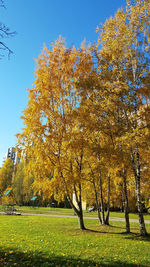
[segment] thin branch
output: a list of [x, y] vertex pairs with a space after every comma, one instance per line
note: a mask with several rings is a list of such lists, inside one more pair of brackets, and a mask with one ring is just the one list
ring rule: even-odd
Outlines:
[[2, 0], [0, 0], [0, 7], [7, 9], [6, 8], [4, 4], [4, 1]]
[[[10, 30], [6, 25], [1, 22], [0, 23], [0, 40], [1, 38], [0, 44], [0, 48], [1, 50], [5, 50], [8, 51], [8, 58], [10, 58], [10, 56], [13, 52], [2, 40], [7, 37], [13, 37], [16, 33], [16, 31], [12, 32], [10, 32]], [[5, 8], [6, 8], [4, 4], [4, 0], [0, 0], [0, 7]], [[1, 54], [0, 54], [0, 59], [5, 55]]]
[[[10, 58], [10, 56], [13, 52], [11, 49], [2, 42], [0, 40], [0, 44], [2, 47], [0, 49], [5, 50], [9, 51], [8, 52], [8, 58]], [[3, 55], [2, 54], [2, 56], [3, 56]]]

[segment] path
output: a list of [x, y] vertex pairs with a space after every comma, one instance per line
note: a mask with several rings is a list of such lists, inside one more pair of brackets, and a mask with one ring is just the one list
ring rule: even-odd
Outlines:
[[[34, 215], [32, 216], [36, 215], [40, 216], [53, 217], [57, 217], [72, 218], [77, 218], [77, 216], [73, 215], [75, 216], [70, 215], [66, 215], [50, 214], [34, 214], [26, 213], [22, 213], [22, 215]], [[124, 222], [125, 220], [124, 218], [116, 217], [110, 217], [110, 221], [120, 221]], [[98, 217], [92, 217], [84, 216], [84, 219], [97, 219], [98, 221]], [[130, 222], [137, 222], [138, 224], [139, 220], [137, 219], [130, 219]], [[150, 224], [150, 220], [145, 220], [145, 223]]]
[[[58, 214], [60, 215], [56, 214], [39, 214], [33, 213], [35, 214], [31, 213], [21, 213], [21, 215], [28, 216], [43, 216], [48, 217], [67, 218], [78, 218], [74, 215], [75, 216], [71, 215], [62, 215]], [[110, 217], [110, 221], [120, 221], [124, 222], [125, 220], [124, 218], [116, 217]], [[96, 217], [92, 217], [84, 216], [84, 219], [99, 219]], [[140, 221], [137, 219], [130, 219], [130, 222], [134, 222], [137, 223]], [[146, 225], [147, 224], [150, 224], [150, 220], [145, 220]], [[1, 214], [5, 214], [4, 212], [0, 212]]]

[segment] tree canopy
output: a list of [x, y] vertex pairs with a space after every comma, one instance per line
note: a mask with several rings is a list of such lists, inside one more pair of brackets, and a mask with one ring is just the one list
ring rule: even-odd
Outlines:
[[[61, 200], [66, 196], [79, 219], [79, 228], [84, 229], [82, 206], [82, 201], [88, 195], [95, 198], [100, 223], [109, 223], [109, 210], [111, 203], [116, 203], [121, 196], [126, 218], [126, 231], [130, 233], [129, 216], [129, 202], [133, 196], [133, 190], [136, 195], [141, 235], [146, 235], [142, 206], [142, 193], [147, 191], [149, 187], [149, 154], [150, 126], [149, 122], [150, 102], [150, 81], [149, 77], [150, 61], [150, 30], [149, 26], [150, 16], [150, 3], [146, 0], [128, 1], [125, 10], [119, 9], [115, 15], [107, 20], [98, 30], [98, 39], [97, 44], [89, 45], [82, 44], [78, 50], [74, 47], [67, 48], [65, 42], [61, 37], [49, 48], [45, 47], [37, 60], [37, 65], [35, 73], [35, 79], [33, 88], [28, 90], [29, 94], [29, 99], [27, 107], [24, 111], [22, 116], [25, 126], [22, 133], [18, 134], [18, 145], [25, 153], [29, 172], [34, 174], [35, 179], [34, 187], [37, 192], [49, 197], [53, 195], [56, 199]], [[72, 200], [72, 195], [76, 197], [76, 206]], [[105, 217], [106, 206], [108, 211]]]

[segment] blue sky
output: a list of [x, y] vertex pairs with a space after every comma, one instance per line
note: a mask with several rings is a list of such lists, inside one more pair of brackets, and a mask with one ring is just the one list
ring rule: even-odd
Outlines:
[[127, 0], [43, 0], [5, 0], [6, 9], [0, 8], [0, 21], [6, 24], [12, 31], [16, 30], [17, 34], [15, 37], [2, 40], [13, 50], [14, 54], [8, 59], [7, 54], [0, 62], [0, 144], [0, 165], [1, 167], [3, 157], [9, 147], [15, 146], [16, 142], [15, 134], [21, 131], [23, 125], [20, 117], [24, 108], [26, 107], [28, 94], [25, 89], [33, 87], [35, 65], [34, 60], [40, 54], [44, 43], [48, 46], [57, 39], [60, 35], [65, 38], [68, 46], [74, 44], [77, 48], [85, 38], [87, 42], [92, 42], [97, 40], [98, 36], [96, 32], [96, 27], [116, 12], [118, 8], [125, 6]]

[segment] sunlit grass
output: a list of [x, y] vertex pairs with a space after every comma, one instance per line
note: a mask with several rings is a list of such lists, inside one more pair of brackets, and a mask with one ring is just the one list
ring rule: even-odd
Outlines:
[[[77, 219], [67, 218], [58, 218], [34, 216], [6, 216], [2, 215], [0, 218], [1, 221], [0, 226], [1, 235], [0, 236], [0, 245], [1, 249], [0, 256], [0, 266], [71, 266], [119, 266], [123, 265], [128, 266], [150, 266], [150, 257], [149, 253], [150, 249], [150, 237], [142, 238], [138, 235], [139, 229], [139, 224], [131, 224], [131, 228], [132, 234], [125, 234], [125, 224], [122, 222], [113, 222], [110, 227], [106, 226], [99, 226], [97, 220], [85, 220], [86, 227], [90, 230], [83, 231], [79, 230]], [[147, 225], [148, 232], [150, 232], [150, 225]]]

